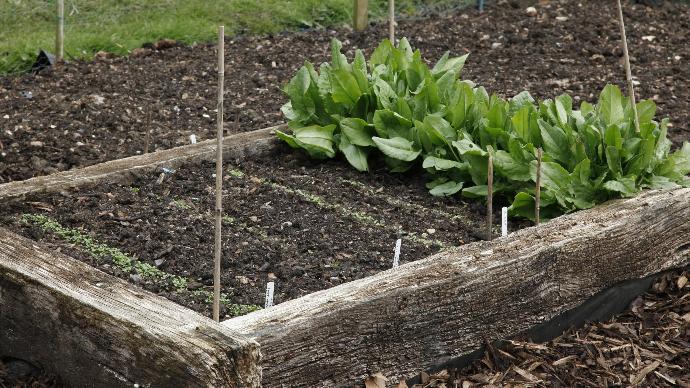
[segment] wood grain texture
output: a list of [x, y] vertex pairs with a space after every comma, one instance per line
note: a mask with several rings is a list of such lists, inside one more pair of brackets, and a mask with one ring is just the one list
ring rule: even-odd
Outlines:
[[358, 383], [369, 373], [381, 372], [390, 378], [409, 378], [421, 371], [470, 353], [486, 340], [506, 338], [529, 329], [579, 305], [595, 294], [625, 280], [638, 278], [690, 263], [690, 188], [647, 192], [635, 198], [609, 202], [596, 208], [561, 217], [493, 241], [470, 244], [366, 278], [302, 297], [259, 312], [226, 321], [222, 324], [259, 341], [264, 356], [263, 371], [263, 386], [346, 386]]
[[47, 251], [31, 241], [0, 227], [0, 355], [9, 355], [23, 359], [57, 374], [72, 387], [132, 387], [135, 383], [142, 387], [259, 387], [261, 377], [259, 348], [257, 343], [190, 310], [97, 270], [86, 264], [58, 253]]
[[[0, 198], [20, 197], [28, 194], [40, 192], [55, 192], [70, 188], [87, 187], [108, 180], [125, 181], [132, 178], [136, 175], [160, 167], [175, 168], [185, 162], [201, 160], [211, 160], [215, 158], [216, 140], [208, 140], [202, 142], [160, 151], [102, 163], [87, 167], [29, 179], [24, 181], [9, 182], [0, 186]], [[240, 159], [252, 156], [269, 153], [275, 149], [279, 144], [274, 132], [284, 126], [278, 126], [254, 131], [241, 133], [226, 137], [223, 142], [224, 146], [224, 156], [229, 160]]]

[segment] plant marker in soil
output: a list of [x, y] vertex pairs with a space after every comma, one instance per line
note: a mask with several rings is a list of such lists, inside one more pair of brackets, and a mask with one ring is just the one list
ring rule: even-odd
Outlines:
[[401, 239], [397, 239], [396, 242], [395, 247], [393, 264], [393, 268], [395, 268], [399, 266], [399, 260], [401, 248]]
[[624, 63], [629, 94], [634, 117], [636, 132], [640, 133], [639, 119], [636, 104], [635, 94], [632, 79], [629, 55], [622, 8], [621, 0], [617, 0], [619, 23], [621, 33], [623, 53], [624, 55]]
[[224, 74], [224, 26], [219, 26], [218, 35], [218, 95], [217, 118], [217, 134], [216, 157], [216, 186], [215, 209], [215, 234], [214, 257], [214, 287], [213, 310], [213, 319], [219, 323], [220, 301], [220, 276], [221, 254], [222, 196], [222, 177], [223, 173], [222, 162], [223, 124], [223, 96]]
[[274, 290], [274, 282], [268, 282], [267, 284], [265, 296], [265, 303], [264, 307], [265, 309], [270, 307], [273, 306]]
[[197, 140], [195, 134], [191, 134], [189, 137], [191, 145], [192, 144], [196, 144], [197, 142]]
[[502, 207], [502, 214], [501, 233], [502, 237], [506, 237], [508, 234], [508, 208], [506, 207]]

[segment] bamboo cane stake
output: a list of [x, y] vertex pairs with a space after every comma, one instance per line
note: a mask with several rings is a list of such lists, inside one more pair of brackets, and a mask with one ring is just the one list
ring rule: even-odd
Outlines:
[[220, 281], [221, 259], [221, 246], [222, 202], [222, 175], [223, 169], [222, 165], [223, 121], [223, 101], [224, 79], [224, 26], [219, 26], [218, 35], [218, 94], [217, 117], [217, 135], [216, 158], [216, 185], [215, 208], [215, 234], [214, 257], [214, 288], [213, 311], [213, 319], [219, 323], [220, 305]]
[[624, 63], [629, 94], [634, 116], [634, 121], [636, 132], [640, 133], [639, 121], [636, 104], [636, 100], [635, 96], [634, 87], [632, 79], [630, 61], [626, 35], [623, 14], [621, 0], [617, 0], [619, 23], [622, 40], [622, 45], [624, 57]]
[[56, 62], [60, 63], [59, 62], [63, 61], [64, 55], [64, 0], [57, 0], [57, 20], [56, 43], [55, 51], [56, 53]]
[[540, 187], [541, 183], [541, 175], [542, 153], [542, 149], [538, 147], [537, 152], [537, 166], [536, 177], [535, 200], [535, 222], [538, 226], [540, 222], [540, 203], [541, 191]]
[[396, 25], [395, 18], [395, 9], [394, 0], [389, 0], [388, 4], [389, 6], [389, 39], [392, 44], [395, 45], [395, 23]]
[[487, 232], [488, 240], [491, 241], [492, 239], [493, 208], [493, 157], [490, 153], [488, 160], [488, 172], [487, 205]]

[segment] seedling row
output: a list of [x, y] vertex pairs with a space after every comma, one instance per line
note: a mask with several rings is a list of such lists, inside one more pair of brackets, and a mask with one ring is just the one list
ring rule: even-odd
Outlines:
[[[279, 154], [239, 163], [226, 163], [224, 169], [222, 258], [222, 316], [226, 318], [251, 312], [263, 306], [267, 282], [275, 282], [274, 303], [279, 303], [391, 268], [396, 239], [402, 239], [400, 262], [404, 263], [426, 257], [442, 249], [484, 239], [482, 207], [456, 199], [430, 197], [422, 184], [409, 184], [409, 180], [423, 180], [422, 172], [414, 172], [398, 178], [383, 171], [365, 175], [353, 171], [339, 161], [316, 163], [293, 151], [281, 150]], [[141, 175], [127, 184], [107, 183], [94, 188], [39, 195], [3, 204], [1, 209], [3, 225], [107, 272], [130, 281], [204, 314], [210, 314], [212, 295], [213, 198], [214, 168], [212, 163], [198, 162], [184, 165], [175, 170], [166, 168]]]

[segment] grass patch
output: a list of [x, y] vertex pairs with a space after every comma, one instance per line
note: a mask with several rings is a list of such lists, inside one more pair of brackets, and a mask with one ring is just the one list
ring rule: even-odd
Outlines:
[[[67, 58], [91, 58], [94, 53], [102, 50], [123, 55], [147, 42], [153, 42], [163, 38], [175, 39], [186, 43], [214, 41], [218, 25], [225, 25], [227, 35], [276, 33], [283, 31], [351, 23], [352, 13], [352, 0], [65, 0], [65, 50]], [[34, 60], [39, 48], [54, 52], [56, 21], [56, 0], [0, 0], [0, 67], [0, 74], [26, 71]], [[415, 14], [420, 8], [456, 6], [470, 0], [397, 0], [396, 5], [399, 14]], [[370, 1], [370, 18], [374, 20], [383, 18], [387, 11], [387, 1]]]

